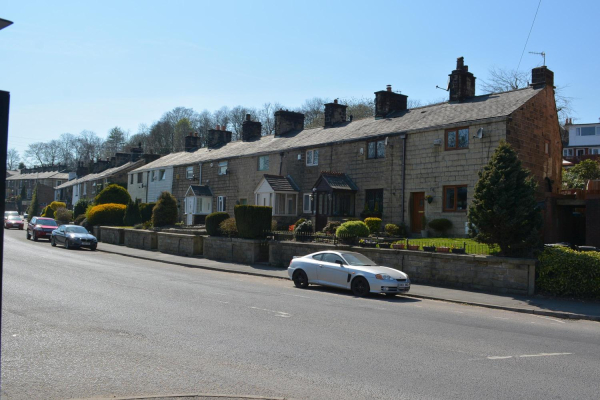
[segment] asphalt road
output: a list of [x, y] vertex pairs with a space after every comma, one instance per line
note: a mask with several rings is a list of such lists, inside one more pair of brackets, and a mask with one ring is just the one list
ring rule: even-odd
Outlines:
[[600, 323], [585, 321], [572, 321], [424, 300], [375, 296], [366, 299], [354, 298], [350, 293], [326, 288], [296, 289], [291, 282], [167, 265], [98, 252], [52, 248], [48, 242], [25, 241], [25, 231], [5, 231], [2, 331], [1, 399], [53, 399], [205, 393], [293, 398], [332, 399], [599, 399], [600, 387]]

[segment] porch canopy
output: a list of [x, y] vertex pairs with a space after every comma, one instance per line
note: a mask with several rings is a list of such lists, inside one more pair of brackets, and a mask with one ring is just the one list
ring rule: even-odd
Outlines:
[[358, 188], [348, 175], [344, 173], [330, 172], [322, 172], [320, 176], [313, 187], [316, 191], [316, 214], [330, 216], [346, 216], [351, 217], [355, 215], [355, 195], [358, 190]]
[[185, 214], [192, 215], [207, 215], [212, 213], [212, 199], [213, 195], [209, 186], [205, 185], [190, 185], [185, 195]]
[[273, 207], [273, 216], [295, 216], [298, 214], [297, 209], [299, 188], [288, 174], [288, 177], [273, 175], [264, 174], [255, 191], [255, 204], [261, 206], [269, 206]]

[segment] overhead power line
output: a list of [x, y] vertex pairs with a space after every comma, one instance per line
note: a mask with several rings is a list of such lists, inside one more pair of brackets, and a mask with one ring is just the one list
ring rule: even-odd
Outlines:
[[539, 0], [538, 7], [537, 7], [535, 15], [531, 25], [531, 27], [524, 46], [518, 65], [517, 70], [516, 68], [517, 72], [518, 72], [522, 59], [523, 56], [527, 45], [537, 16], [541, 3], [542, 0]]

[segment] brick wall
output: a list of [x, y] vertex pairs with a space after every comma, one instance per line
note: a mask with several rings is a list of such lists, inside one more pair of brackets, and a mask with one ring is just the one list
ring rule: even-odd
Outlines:
[[[507, 127], [506, 140], [516, 151], [525, 168], [529, 169], [537, 179], [538, 185], [537, 195], [541, 202], [544, 198], [544, 193], [549, 191], [546, 177], [553, 181], [552, 188], [552, 193], [559, 193], [561, 186], [562, 158], [562, 145], [554, 96], [554, 88], [547, 86], [540, 92], [512, 114], [512, 120], [508, 120]], [[547, 142], [549, 146], [549, 154], [546, 154], [545, 147]]]

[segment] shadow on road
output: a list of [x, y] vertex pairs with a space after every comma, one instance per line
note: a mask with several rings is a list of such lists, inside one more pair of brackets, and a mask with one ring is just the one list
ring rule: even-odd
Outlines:
[[[382, 294], [370, 294], [362, 299], [373, 300], [385, 302], [404, 303], [408, 303], [421, 302], [421, 299], [412, 298], [400, 295], [394, 296]], [[315, 285], [311, 285], [308, 289], [303, 290], [309, 291], [325, 293], [333, 294], [341, 296], [357, 298], [358, 299], [359, 297], [354, 296], [351, 291], [347, 290], [324, 286]]]

